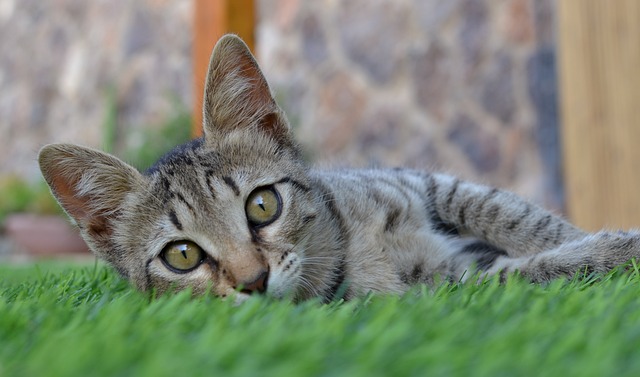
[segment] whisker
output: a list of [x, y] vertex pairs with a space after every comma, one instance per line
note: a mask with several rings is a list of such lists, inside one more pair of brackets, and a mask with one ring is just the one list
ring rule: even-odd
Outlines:
[[314, 285], [310, 282], [304, 276], [300, 275], [299, 278], [300, 285], [301, 285], [303, 289], [305, 289], [310, 297], [314, 297], [319, 296], [319, 292]]

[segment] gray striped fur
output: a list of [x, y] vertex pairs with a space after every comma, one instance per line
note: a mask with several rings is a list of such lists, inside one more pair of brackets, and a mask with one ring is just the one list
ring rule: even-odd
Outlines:
[[[142, 290], [192, 287], [196, 293], [210, 291], [222, 297], [233, 295], [241, 302], [251, 291], [241, 287], [262, 287], [272, 296], [301, 300], [317, 297], [327, 301], [339, 297], [350, 298], [371, 292], [404, 293], [412, 284], [434, 284], [441, 280], [462, 281], [477, 272], [503, 276], [516, 270], [533, 281], [541, 282], [586, 271], [603, 272], [640, 255], [640, 235], [636, 232], [587, 234], [561, 218], [508, 192], [456, 179], [452, 176], [405, 169], [335, 170], [312, 169], [303, 162], [284, 115], [272, 97], [267, 83], [244, 43], [233, 35], [221, 38], [212, 55], [205, 91], [204, 137], [176, 148], [143, 174], [116, 158], [93, 149], [67, 144], [55, 144], [44, 147], [38, 156], [42, 171], [55, 196], [77, 225], [91, 249]], [[258, 227], [248, 222], [244, 207], [252, 191], [271, 186], [282, 200], [281, 214], [270, 224]], [[185, 273], [173, 272], [159, 258], [166, 244], [185, 239], [199, 245], [205, 253], [201, 265]]]

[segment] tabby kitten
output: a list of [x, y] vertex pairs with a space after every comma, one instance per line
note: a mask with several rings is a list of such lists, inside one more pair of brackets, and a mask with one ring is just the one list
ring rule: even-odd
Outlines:
[[285, 115], [274, 101], [267, 83], [246, 45], [234, 35], [222, 37], [213, 51], [207, 75], [203, 111], [204, 136], [174, 149], [143, 174], [109, 154], [67, 143], [44, 146], [39, 155], [40, 168], [55, 197], [78, 226], [90, 249], [142, 290], [192, 287], [196, 293], [210, 291], [221, 297], [233, 295], [240, 302], [256, 292], [297, 301], [317, 297], [327, 302], [337, 297], [351, 298], [371, 292], [402, 293], [416, 283], [434, 284], [438, 278], [463, 281], [477, 272], [487, 276], [497, 274], [502, 278], [515, 270], [536, 283], [577, 273], [606, 271], [640, 255], [639, 233], [585, 233], [559, 217], [508, 192], [458, 180], [450, 176], [406, 169], [376, 170], [312, 170], [302, 160]]

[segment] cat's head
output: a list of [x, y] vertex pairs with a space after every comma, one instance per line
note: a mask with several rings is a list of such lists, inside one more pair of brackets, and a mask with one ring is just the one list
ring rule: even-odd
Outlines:
[[176, 148], [143, 174], [116, 157], [92, 149], [68, 144], [46, 145], [39, 154], [40, 168], [55, 197], [79, 227], [83, 237], [93, 252], [109, 263], [142, 290], [192, 287], [197, 292], [210, 291], [221, 296], [237, 294], [241, 299], [251, 293], [266, 291], [279, 297], [289, 293], [295, 296], [304, 280], [301, 274], [308, 225], [316, 215], [317, 205], [311, 193], [307, 168], [300, 158], [284, 114], [274, 101], [267, 83], [246, 45], [236, 36], [225, 36], [217, 44], [212, 54], [206, 82], [203, 109], [203, 137]]

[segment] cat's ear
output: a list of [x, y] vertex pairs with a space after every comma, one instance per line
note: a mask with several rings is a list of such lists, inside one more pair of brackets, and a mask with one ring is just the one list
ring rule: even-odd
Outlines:
[[225, 133], [238, 128], [248, 128], [266, 132], [277, 139], [281, 139], [287, 136], [289, 132], [289, 126], [283, 112], [277, 105], [271, 93], [269, 86], [252, 54], [247, 46], [241, 39], [234, 35], [226, 35], [219, 40], [215, 47], [211, 56], [205, 86], [203, 105], [203, 126], [205, 138], [214, 137], [220, 132]]
[[63, 208], [75, 221], [82, 230], [94, 237], [108, 237], [112, 232], [111, 220], [123, 207], [126, 195], [140, 185], [143, 181], [143, 177], [136, 169], [116, 158], [103, 152], [71, 144], [53, 144], [42, 147], [38, 158], [41, 171], [53, 194]]

